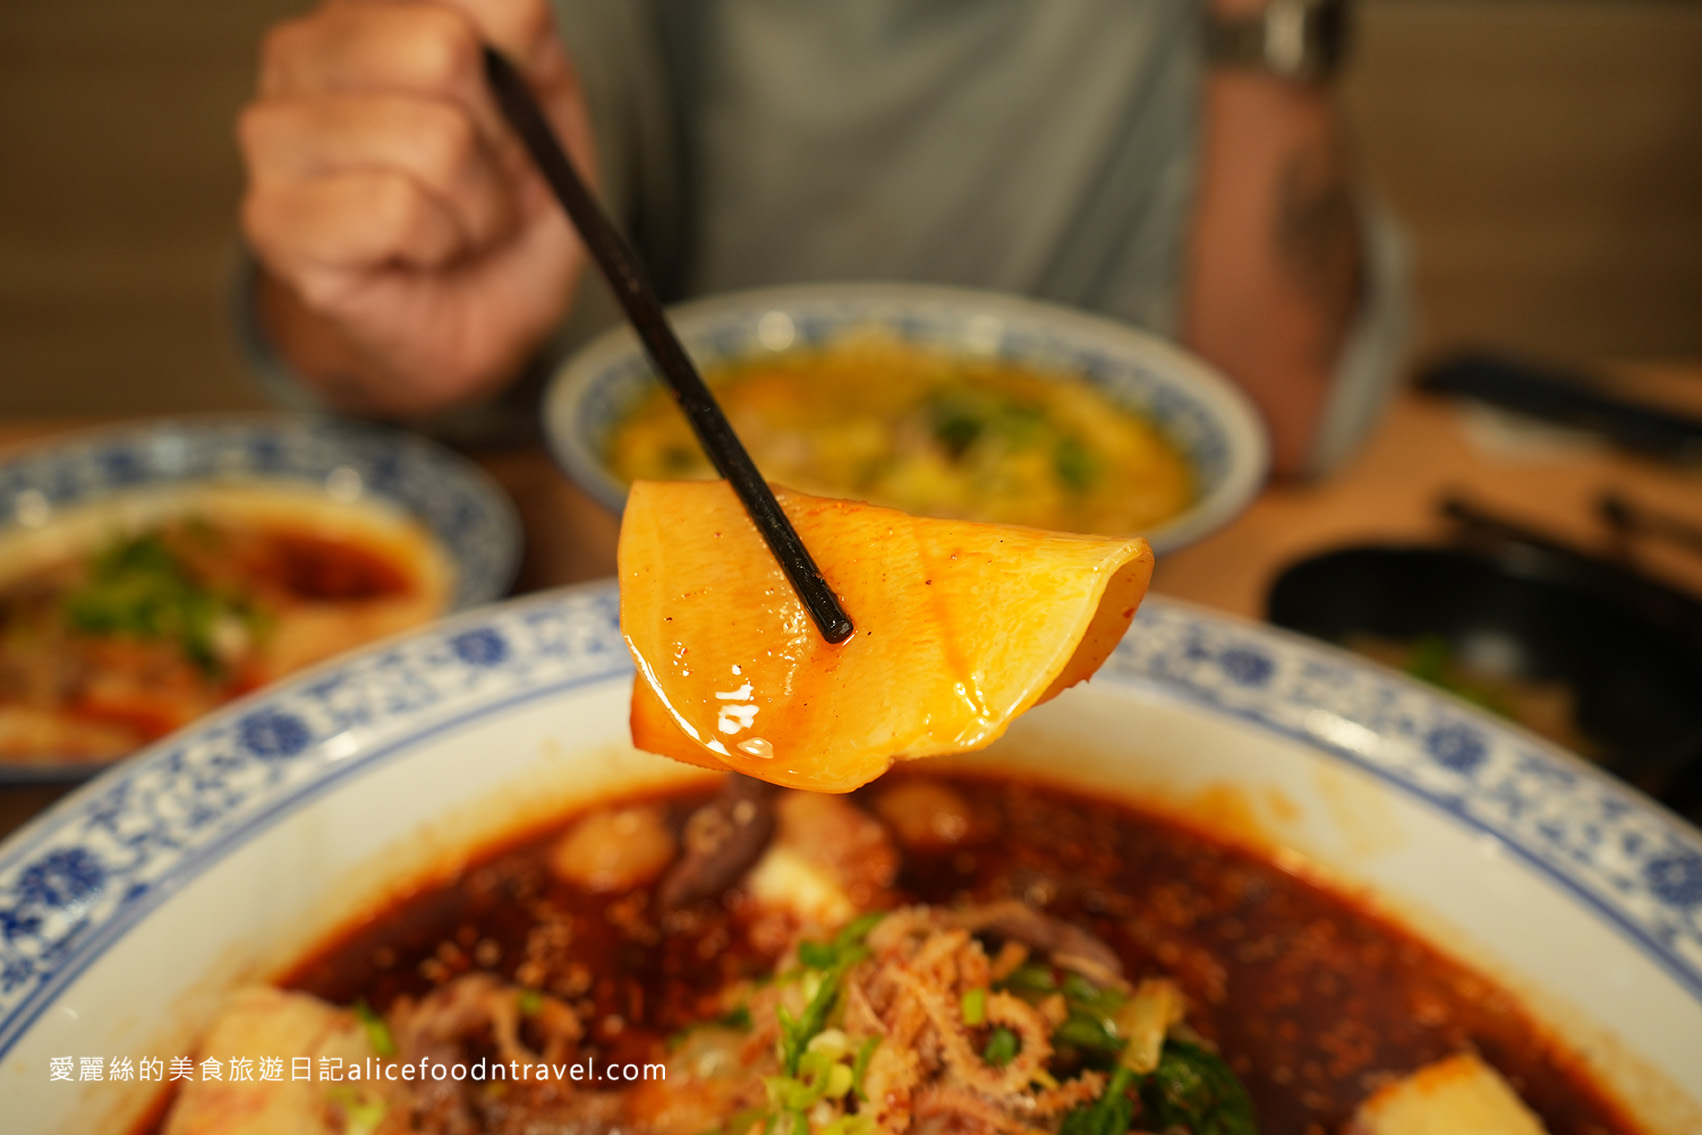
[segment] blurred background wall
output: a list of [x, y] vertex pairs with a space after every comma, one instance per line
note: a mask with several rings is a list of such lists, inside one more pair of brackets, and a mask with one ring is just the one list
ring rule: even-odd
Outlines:
[[[1404, 218], [1414, 245], [1425, 350], [1467, 342], [1513, 348], [1560, 361], [1702, 357], [1702, 4], [1693, 0], [1361, 0], [1359, 45], [1344, 93], [1372, 182]], [[135, 413], [261, 405], [230, 334], [228, 311], [240, 174], [232, 140], [234, 114], [251, 88], [257, 41], [266, 25], [303, 6], [296, 0], [6, 0], [0, 7], [0, 414]]]

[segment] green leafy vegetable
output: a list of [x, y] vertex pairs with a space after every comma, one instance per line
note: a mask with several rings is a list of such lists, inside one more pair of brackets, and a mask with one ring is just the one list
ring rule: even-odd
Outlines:
[[355, 1002], [354, 1010], [375, 1053], [381, 1057], [390, 1057], [396, 1055], [397, 1047], [389, 1027], [382, 1017], [363, 1000]]
[[842, 928], [830, 943], [807, 941], [800, 943], [798, 955], [800, 962], [820, 978], [801, 1015], [795, 1018], [782, 1006], [776, 1009], [781, 1028], [780, 1053], [782, 1065], [788, 1076], [796, 1076], [809, 1043], [825, 1028], [842, 992], [842, 980], [846, 970], [870, 955], [864, 939], [884, 916], [884, 912], [873, 912], [855, 919]]
[[837, 951], [832, 944], [806, 940], [798, 946], [798, 956], [801, 963], [807, 967], [823, 970], [830, 969], [837, 959]]
[[1065, 997], [1070, 1014], [1053, 1034], [1054, 1043], [1073, 1047], [1084, 1052], [1115, 1056], [1121, 1052], [1125, 1041], [1114, 1023], [1116, 1015], [1127, 1000], [1127, 995], [1113, 989], [1102, 989], [1077, 973], [1066, 971], [1058, 987]]
[[1135, 1078], [1133, 1072], [1120, 1067], [1112, 1076], [1102, 1096], [1092, 1104], [1073, 1109], [1065, 1115], [1058, 1135], [1125, 1135], [1133, 1120], [1134, 1106], [1128, 1092]]
[[1488, 711], [1512, 720], [1517, 720], [1516, 708], [1496, 691], [1461, 674], [1455, 660], [1453, 647], [1449, 640], [1439, 635], [1425, 635], [1412, 642], [1405, 666], [1406, 673], [1455, 695]]
[[937, 391], [928, 399], [927, 408], [934, 438], [953, 460], [963, 460], [972, 448], [985, 444], [995, 452], [1008, 452], [1034, 448], [1052, 434], [1044, 406], [996, 389], [968, 386], [948, 386]]
[[1194, 1135], [1258, 1135], [1252, 1104], [1242, 1084], [1221, 1057], [1200, 1045], [1172, 1037], [1164, 1043], [1157, 1069], [1143, 1081], [1140, 1091], [1142, 1102], [1155, 1118], [1157, 1127], [1182, 1126]]
[[245, 599], [199, 583], [158, 534], [147, 534], [118, 542], [93, 559], [87, 580], [64, 599], [64, 612], [71, 627], [85, 634], [175, 641], [187, 659], [208, 673], [218, 672], [221, 662], [215, 643], [220, 626], [234, 620], [251, 632], [259, 630], [262, 615]]
[[953, 400], [940, 399], [932, 408], [934, 438], [954, 457], [961, 457], [980, 436], [984, 427], [981, 419], [961, 404]]
[[1101, 475], [1103, 464], [1101, 458], [1078, 438], [1072, 435], [1066, 435], [1058, 440], [1054, 449], [1054, 468], [1061, 482], [1068, 488], [1076, 492], [1084, 492], [1093, 487]]
[[1134, 1119], [1134, 1102], [1129, 1093], [1136, 1088], [1142, 1105], [1141, 1123], [1144, 1130], [1185, 1130], [1192, 1135], [1258, 1135], [1251, 1104], [1243, 1086], [1221, 1057], [1199, 1044], [1171, 1037], [1163, 1040], [1156, 1069], [1144, 1075], [1135, 1067], [1129, 1045], [1145, 1039], [1138, 1028], [1118, 1026], [1130, 997], [1114, 989], [1101, 989], [1076, 973], [1066, 973], [1059, 984], [1071, 1013], [1054, 1034], [1054, 1043], [1072, 1046], [1091, 1057], [1095, 1065], [1108, 1056], [1117, 1060], [1105, 1092], [1094, 1104], [1076, 1108], [1065, 1116], [1058, 1135], [1125, 1135]]
[[1010, 1063], [1021, 1050], [1021, 1039], [1015, 1032], [1002, 1026], [994, 1026], [982, 1054], [983, 1060], [989, 1065], [998, 1068], [1002, 1068]]

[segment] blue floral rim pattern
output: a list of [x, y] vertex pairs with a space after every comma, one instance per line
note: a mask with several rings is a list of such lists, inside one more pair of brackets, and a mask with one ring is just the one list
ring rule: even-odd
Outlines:
[[[632, 667], [618, 629], [618, 598], [612, 584], [599, 584], [480, 610], [300, 679], [214, 715], [88, 785], [0, 847], [0, 1057], [75, 977], [170, 894], [284, 813], [444, 727], [580, 685], [625, 679]], [[1364, 769], [1497, 840], [1592, 909], [1702, 1002], [1702, 836], [1624, 786], [1465, 706], [1396, 675], [1280, 632], [1215, 616], [1154, 597], [1097, 681], [1148, 686], [1303, 742]]]

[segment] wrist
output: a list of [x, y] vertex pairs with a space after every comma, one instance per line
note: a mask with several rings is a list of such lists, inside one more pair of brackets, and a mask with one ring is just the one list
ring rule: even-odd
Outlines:
[[1333, 79], [1346, 55], [1349, 38], [1349, 0], [1211, 0], [1203, 23], [1207, 63], [1215, 68], [1262, 75], [1296, 84], [1318, 84]]

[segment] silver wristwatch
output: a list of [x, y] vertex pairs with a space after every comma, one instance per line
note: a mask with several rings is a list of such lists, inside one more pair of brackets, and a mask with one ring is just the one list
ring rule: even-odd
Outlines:
[[1210, 65], [1253, 70], [1294, 82], [1323, 82], [1334, 75], [1345, 58], [1349, 31], [1349, 0], [1269, 0], [1262, 10], [1240, 16], [1208, 15], [1206, 22], [1206, 58]]

